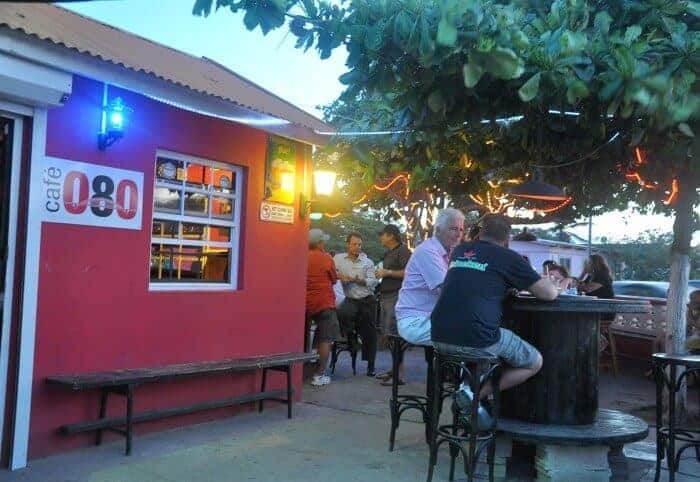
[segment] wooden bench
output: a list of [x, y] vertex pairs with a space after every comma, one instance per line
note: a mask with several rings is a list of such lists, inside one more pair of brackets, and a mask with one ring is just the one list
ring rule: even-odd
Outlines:
[[[98, 420], [68, 424], [60, 427], [59, 431], [66, 435], [93, 431], [97, 432], [96, 445], [102, 444], [102, 431], [107, 430], [123, 435], [126, 439], [126, 455], [131, 455], [133, 427], [134, 423], [149, 421], [211, 409], [227, 407], [257, 401], [259, 402], [259, 412], [263, 412], [263, 401], [272, 400], [287, 404], [288, 418], [292, 418], [293, 394], [291, 375], [293, 364], [316, 361], [317, 357], [316, 353], [285, 353], [274, 355], [206, 362], [189, 363], [147, 368], [130, 369], [69, 375], [60, 375], [47, 377], [47, 384], [77, 391], [88, 390], [101, 390], [100, 416]], [[139, 385], [169, 380], [207, 375], [238, 373], [262, 369], [262, 382], [260, 392], [223, 399], [196, 403], [186, 406], [152, 410], [135, 414], [133, 408], [134, 390]], [[106, 417], [108, 397], [110, 393], [126, 396], [126, 415], [118, 417]], [[286, 389], [266, 390], [267, 376], [269, 370], [278, 371], [286, 373]]]

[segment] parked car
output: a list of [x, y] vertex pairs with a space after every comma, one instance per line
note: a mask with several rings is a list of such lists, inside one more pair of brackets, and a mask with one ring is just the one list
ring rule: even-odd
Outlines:
[[638, 296], [645, 297], [666, 298], [670, 283], [662, 281], [616, 281], [612, 283], [615, 295]]
[[[624, 281], [614, 281], [613, 288], [616, 295], [636, 296], [662, 298], [667, 298], [669, 286], [669, 282], [661, 281], [641, 281], [628, 280]], [[700, 289], [700, 280], [690, 280], [688, 283], [688, 294], [695, 290]]]

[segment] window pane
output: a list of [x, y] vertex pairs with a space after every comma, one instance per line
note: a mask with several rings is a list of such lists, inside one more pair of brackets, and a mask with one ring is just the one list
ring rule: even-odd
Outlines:
[[231, 239], [231, 230], [230, 228], [214, 226], [209, 226], [210, 236], [208, 240], [218, 242], [229, 242]]
[[213, 180], [213, 186], [216, 191], [227, 193], [231, 193], [235, 192], [235, 173], [230, 170], [218, 168], [212, 168]]
[[161, 220], [155, 219], [153, 222], [152, 235], [153, 237], [168, 238], [176, 238], [178, 235], [178, 222], [172, 221]]
[[180, 276], [180, 280], [194, 281], [201, 280], [202, 276], [202, 271], [203, 261], [202, 252], [203, 248], [199, 247], [182, 246], [180, 253], [180, 258], [179, 262]]
[[208, 202], [209, 200], [207, 195], [198, 193], [185, 192], [185, 208], [184, 210], [186, 215], [208, 217]]
[[150, 278], [153, 281], [158, 281], [177, 280], [177, 255], [178, 247], [165, 245], [157, 245], [153, 244], [151, 249]]
[[233, 201], [232, 199], [217, 197], [216, 196], [212, 198], [212, 217], [216, 218], [227, 219], [233, 219]]
[[180, 214], [181, 212], [180, 208], [182, 192], [174, 189], [156, 187], [154, 191], [154, 208], [156, 211]]
[[162, 157], [159, 157], [156, 162], [156, 177], [157, 181], [177, 184], [181, 184], [181, 180], [183, 179], [183, 170], [184, 166], [182, 161], [179, 161]]
[[199, 164], [191, 163], [187, 165], [186, 176], [186, 182], [187, 186], [195, 187], [201, 189], [208, 189], [211, 179], [211, 173], [209, 167]]
[[205, 234], [206, 226], [201, 224], [187, 223], [182, 223], [182, 238], [190, 240], [206, 240]]
[[230, 255], [231, 251], [228, 249], [206, 248], [204, 259], [203, 279], [208, 282], [229, 282], [230, 262]]

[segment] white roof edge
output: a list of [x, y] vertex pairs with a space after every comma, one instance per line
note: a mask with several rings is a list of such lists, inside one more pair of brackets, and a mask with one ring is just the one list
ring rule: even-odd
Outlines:
[[[203, 93], [144, 72], [139, 72], [53, 42], [47, 41], [6, 26], [0, 26], [0, 52], [64, 72], [85, 77], [129, 90], [161, 102], [165, 102], [182, 109], [247, 125], [254, 128], [312, 145], [322, 145], [328, 142], [326, 137], [319, 135], [310, 127], [301, 125], [267, 114], [249, 109], [232, 101], [209, 94]], [[265, 125], [267, 121], [282, 121], [279, 126]]]

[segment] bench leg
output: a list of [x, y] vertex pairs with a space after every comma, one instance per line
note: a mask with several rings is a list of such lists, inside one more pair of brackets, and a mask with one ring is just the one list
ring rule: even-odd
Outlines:
[[133, 386], [129, 385], [127, 389], [127, 404], [126, 427], [126, 454], [127, 456], [131, 455], [132, 447], [133, 425]]
[[292, 377], [292, 364], [286, 366], [287, 386], [287, 396], [288, 414], [288, 418], [291, 419], [293, 415], [293, 400]]
[[[109, 392], [107, 389], [103, 389], [101, 394], [100, 409], [100, 421], [106, 417], [106, 412]], [[103, 436], [103, 429], [98, 429], [96, 436], [96, 445], [99, 446], [102, 444]]]
[[[267, 368], [263, 368], [262, 376], [261, 391], [263, 393], [266, 389], [266, 385], [268, 369]], [[264, 400], [260, 400], [259, 402], [259, 406], [258, 408], [260, 413], [263, 412], [263, 406]]]

